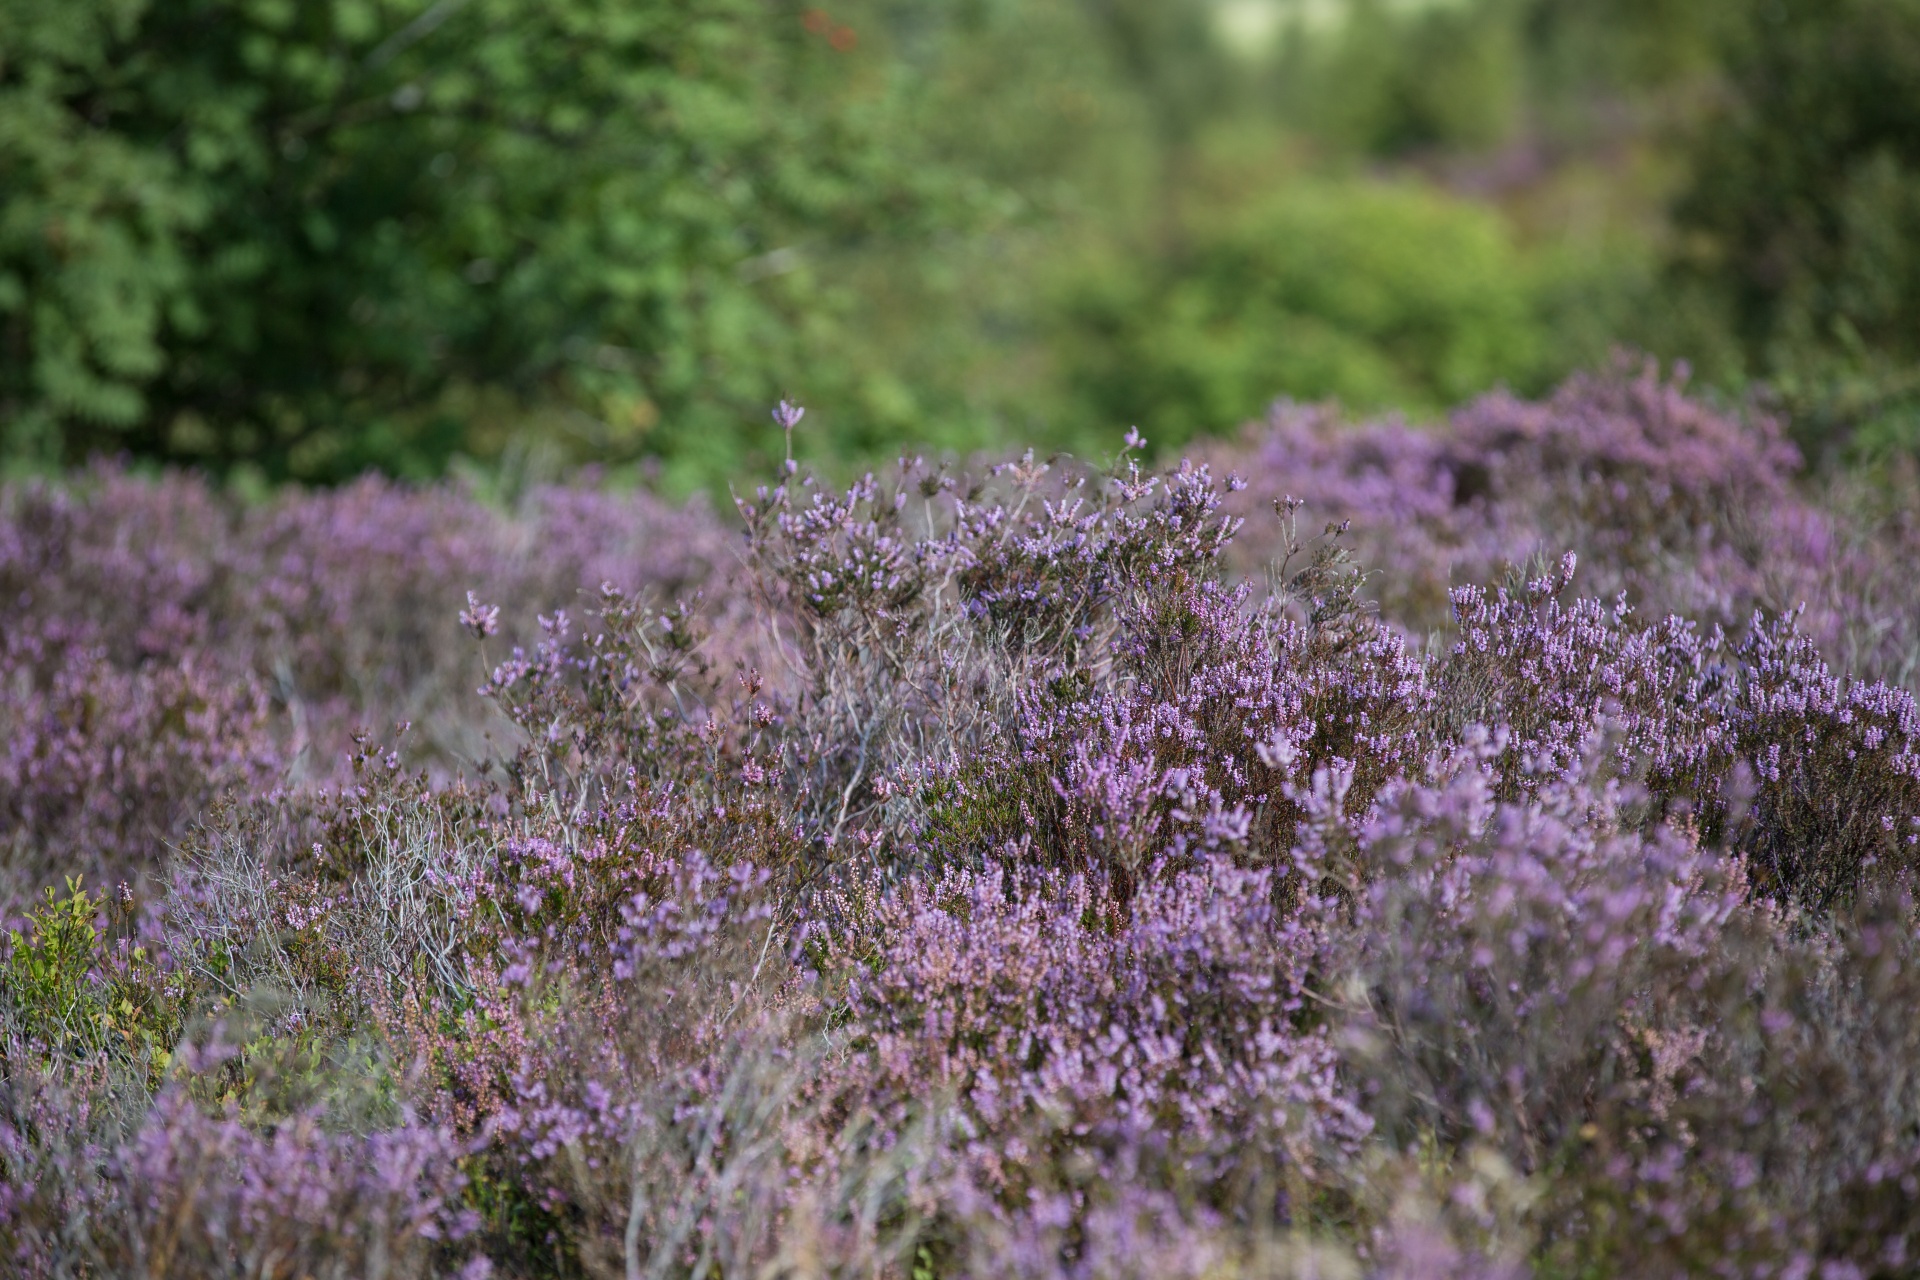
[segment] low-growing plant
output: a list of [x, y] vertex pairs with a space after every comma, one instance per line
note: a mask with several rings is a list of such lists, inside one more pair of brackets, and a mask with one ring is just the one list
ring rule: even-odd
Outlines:
[[[1542, 405], [1491, 398], [1432, 436], [1284, 417], [1238, 455], [1155, 474], [1135, 462], [1136, 436], [1107, 469], [1029, 456], [975, 480], [912, 461], [835, 491], [793, 465], [742, 505], [738, 562], [666, 552], [622, 566], [586, 549], [654, 529], [722, 544], [711, 518], [564, 490], [569, 533], [444, 492], [280, 497], [270, 571], [196, 483], [99, 475], [175, 577], [148, 583], [90, 498], [21, 489], [1, 509], [63, 512], [65, 548], [10, 531], [0, 557], [36, 637], [76, 637], [0, 685], [17, 781], [9, 901], [28, 902], [0, 965], [0, 1248], [23, 1274], [680, 1276], [1855, 1276], [1907, 1274], [1920, 1256], [1920, 1100], [1913, 1078], [1920, 709], [1845, 610], [1869, 597], [1892, 633], [1920, 614], [1891, 588], [1908, 545], [1801, 485], [1771, 423], [1744, 423], [1635, 367], [1576, 382]], [[49, 713], [193, 670], [216, 714], [143, 733]], [[82, 887], [87, 831], [115, 832], [129, 888], [104, 897]], [[347, 731], [349, 718], [448, 716], [422, 737]], [[346, 511], [394, 523], [327, 552]], [[66, 654], [85, 654], [71, 699], [49, 699]], [[311, 753], [333, 738], [338, 765], [252, 766]], [[144, 584], [142, 603], [96, 597], [108, 583]]]
[[111, 898], [86, 891], [77, 877], [68, 877], [64, 896], [49, 886], [22, 926], [9, 932], [4, 965], [0, 965], [0, 995], [8, 1036], [18, 1038], [4, 1056], [26, 1062], [37, 1052], [64, 1059], [111, 1058], [127, 1063], [156, 1082], [168, 1063], [168, 1048], [180, 1033], [181, 1011], [177, 991], [149, 952], [150, 932], [138, 918], [132, 892], [125, 886]]

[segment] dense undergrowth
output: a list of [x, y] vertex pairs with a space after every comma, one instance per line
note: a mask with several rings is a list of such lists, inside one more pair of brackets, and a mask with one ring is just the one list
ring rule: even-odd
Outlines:
[[969, 477], [912, 462], [834, 493], [794, 468], [741, 500], [738, 523], [585, 487], [538, 490], [505, 514], [460, 492], [376, 483], [234, 508], [197, 480], [94, 472], [0, 496], [0, 808], [13, 929], [1, 971], [0, 1250], [16, 1275], [461, 1276], [1894, 1276], [1920, 1269], [1920, 959], [1910, 881], [1920, 850], [1920, 713], [1907, 689], [1920, 648], [1919, 536], [1896, 491], [1810, 491], [1773, 423], [1721, 413], [1649, 371], [1623, 367], [1533, 403], [1491, 397], [1432, 432], [1284, 408], [1241, 441], [1165, 473], [1026, 458]]

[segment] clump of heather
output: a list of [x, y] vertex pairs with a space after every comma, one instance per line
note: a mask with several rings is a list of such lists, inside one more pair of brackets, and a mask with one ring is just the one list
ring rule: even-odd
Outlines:
[[676, 510], [647, 498], [560, 487], [536, 489], [506, 513], [453, 489], [416, 490], [372, 479], [329, 493], [285, 493], [260, 506], [245, 505], [186, 475], [151, 481], [100, 467], [59, 486], [30, 482], [0, 489], [0, 597], [8, 620], [0, 632], [0, 852], [17, 870], [2, 897], [76, 873], [106, 884], [151, 873], [219, 796], [337, 783], [358, 730], [390, 735], [397, 722], [411, 722], [408, 751], [450, 776], [501, 751], [488, 740], [508, 728], [475, 692], [485, 675], [456, 618], [466, 591], [517, 601], [531, 612], [504, 621], [515, 638], [531, 633], [534, 614], [572, 606], [581, 590], [608, 584], [678, 600], [715, 585], [733, 559], [720, 527], [698, 507]]
[[85, 1111], [13, 1107], [0, 1124], [0, 1152], [9, 1180], [0, 1208], [0, 1244], [12, 1274], [33, 1277], [109, 1275], [191, 1276], [487, 1274], [487, 1263], [462, 1244], [474, 1229], [476, 1215], [460, 1202], [466, 1182], [456, 1166], [463, 1147], [443, 1131], [407, 1123], [365, 1136], [330, 1132], [311, 1116], [284, 1117], [268, 1130], [196, 1104], [176, 1087], [158, 1095], [149, 1113], [117, 1141], [77, 1136], [69, 1128]]
[[927, 1089], [950, 1092], [961, 1123], [960, 1168], [980, 1197], [1021, 1213], [1041, 1197], [1074, 1214], [1116, 1202], [1136, 1179], [1258, 1220], [1283, 1221], [1357, 1149], [1371, 1125], [1338, 1078], [1337, 1057], [1324, 1029], [1303, 1020], [1310, 965], [1320, 942], [1313, 928], [1276, 912], [1270, 874], [1212, 857], [1189, 869], [1153, 875], [1123, 904], [1099, 878], [1022, 871], [1006, 864], [943, 876], [836, 911], [850, 920], [834, 944], [871, 958], [853, 971], [845, 1004], [876, 1073], [869, 1096], [882, 1126], [902, 1127]]
[[0, 637], [0, 730], [6, 733], [5, 754], [0, 760], [0, 855], [8, 869], [7, 893], [69, 874], [136, 877], [214, 801], [227, 791], [262, 791], [281, 776], [281, 754], [269, 731], [270, 702], [264, 687], [247, 673], [224, 673], [191, 651], [168, 659], [119, 664], [87, 628], [61, 619], [14, 618]]
[[[458, 491], [372, 484], [241, 507], [185, 476], [149, 481], [106, 470], [0, 495], [0, 587], [19, 608], [0, 640], [8, 938], [0, 951], [0, 1247], [24, 1274], [676, 1276], [1872, 1276], [1920, 1267], [1920, 1108], [1914, 872], [1920, 868], [1920, 711], [1904, 682], [1919, 622], [1899, 515], [1810, 489], [1773, 423], [1710, 406], [1652, 370], [1623, 365], [1534, 404], [1493, 396], [1430, 432], [1284, 409], [1239, 446], [1155, 472], [1132, 436], [1109, 468], [1030, 456], [971, 475], [911, 459], [838, 490], [791, 462], [722, 517], [583, 487], [541, 490], [503, 511]], [[798, 408], [775, 418], [805, 448]]]
[[[1243, 516], [1290, 495], [1323, 519], [1351, 520], [1354, 552], [1369, 571], [1369, 590], [1389, 620], [1419, 636], [1450, 628], [1452, 588], [1536, 577], [1568, 551], [1580, 557], [1584, 594], [1609, 602], [1620, 596], [1649, 619], [1674, 615], [1737, 632], [1760, 610], [1772, 615], [1804, 606], [1803, 625], [1841, 671], [1867, 678], [1909, 682], [1920, 658], [1920, 609], [1904, 571], [1916, 547], [1912, 475], [1892, 478], [1875, 487], [1855, 479], [1801, 482], [1798, 458], [1776, 418], [1756, 409], [1733, 412], [1687, 395], [1683, 377], [1663, 378], [1655, 365], [1623, 359], [1607, 372], [1575, 377], [1543, 403], [1494, 394], [1466, 406], [1439, 430], [1392, 422], [1348, 423], [1329, 410], [1282, 404], [1235, 443], [1208, 450], [1211, 463], [1240, 470], [1249, 486], [1229, 503]], [[1235, 571], [1255, 578], [1283, 548], [1274, 528], [1254, 522], [1231, 551]]]

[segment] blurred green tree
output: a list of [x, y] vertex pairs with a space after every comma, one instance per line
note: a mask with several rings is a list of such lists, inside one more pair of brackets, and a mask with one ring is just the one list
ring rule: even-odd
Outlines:
[[1113, 268], [1089, 274], [1066, 302], [1067, 331], [1060, 338], [1077, 420], [1108, 432], [1136, 423], [1158, 444], [1176, 445], [1198, 432], [1226, 430], [1257, 415], [1279, 394], [1305, 399], [1336, 398], [1358, 408], [1439, 409], [1502, 381], [1531, 387], [1542, 361], [1531, 282], [1498, 213], [1419, 186], [1298, 176], [1264, 197], [1226, 210], [1203, 201], [1191, 212], [1180, 250], [1144, 270]]
[[1675, 274], [1678, 287], [1704, 296], [1730, 327], [1750, 372], [1769, 377], [1788, 399], [1803, 441], [1821, 450], [1850, 443], [1867, 449], [1920, 446], [1920, 0], [1758, 0], [1731, 43], [1726, 65], [1730, 92], [1693, 148], [1691, 183], [1675, 209], [1680, 241]]
[[1329, 33], [1296, 32], [1276, 80], [1279, 108], [1326, 148], [1368, 155], [1391, 155], [1422, 150], [1490, 147], [1502, 141], [1520, 124], [1524, 73], [1517, 5], [1501, 0], [1407, 5], [1386, 0], [1351, 0], [1340, 22]]
[[248, 460], [274, 476], [330, 479], [371, 465], [422, 473], [531, 413], [601, 457], [657, 452], [690, 474], [709, 474], [758, 435], [764, 405], [807, 375], [830, 341], [834, 301], [807, 263], [812, 245], [918, 232], [966, 204], [966, 193], [890, 148], [881, 110], [891, 86], [858, 51], [862, 32], [821, 12], [765, 0], [166, 0], [0, 0], [0, 356], [0, 426], [8, 456], [56, 462], [117, 448], [220, 465]]
[[[324, 481], [372, 467], [419, 475], [538, 440], [577, 460], [657, 460], [670, 488], [715, 485], [780, 445], [764, 409], [787, 394], [813, 403], [802, 446], [816, 461], [855, 460], [908, 441], [963, 450], [1019, 439], [1076, 446], [1137, 421], [1165, 444], [1232, 425], [1280, 394], [1429, 411], [1502, 381], [1530, 388], [1623, 338], [1696, 360], [1726, 383], [1761, 372], [1862, 439], [1898, 436], [1915, 387], [1916, 227], [1911, 0], [1360, 0], [1343, 5], [1271, 3], [1265, 53], [1221, 34], [1260, 0], [190, 0], [0, 0], [0, 462], [57, 465], [105, 450]], [[1682, 165], [1664, 144], [1718, 96], [1729, 104]], [[1667, 193], [1688, 180], [1674, 272], [1659, 277]]]

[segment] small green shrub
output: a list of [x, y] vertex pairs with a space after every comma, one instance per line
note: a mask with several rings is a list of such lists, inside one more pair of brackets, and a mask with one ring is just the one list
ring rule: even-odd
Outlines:
[[1069, 385], [1085, 418], [1098, 424], [1138, 423], [1157, 444], [1179, 443], [1200, 431], [1222, 431], [1259, 414], [1274, 397], [1337, 398], [1354, 407], [1440, 408], [1501, 382], [1532, 386], [1543, 358], [1526, 265], [1498, 213], [1415, 186], [1299, 178], [1272, 195], [1223, 216], [1200, 214], [1184, 230], [1185, 248], [1147, 272], [1113, 265], [1081, 283], [1070, 304], [1065, 350]]
[[156, 1075], [167, 1065], [168, 1047], [176, 1040], [179, 1018], [167, 999], [158, 972], [143, 946], [117, 944], [114, 935], [125, 933], [134, 905], [125, 897], [113, 901], [85, 890], [78, 877], [67, 878], [65, 895], [48, 886], [41, 901], [28, 915], [24, 929], [11, 930], [5, 962], [0, 967], [0, 989], [20, 1035], [56, 1054], [82, 1057], [107, 1053], [132, 1059]]

